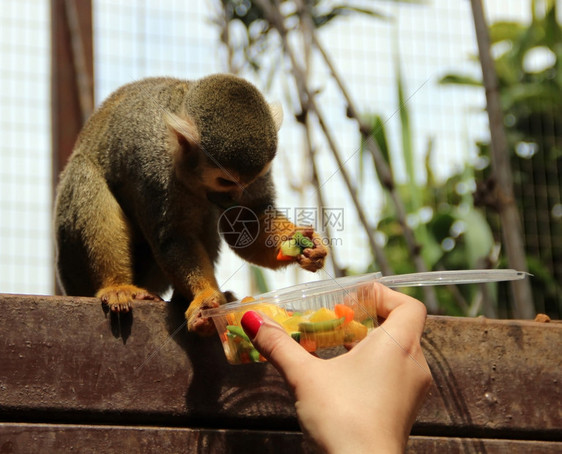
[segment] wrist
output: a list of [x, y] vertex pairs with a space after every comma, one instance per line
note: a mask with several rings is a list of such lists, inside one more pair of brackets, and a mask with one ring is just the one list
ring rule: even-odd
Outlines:
[[319, 453], [334, 454], [370, 454], [374, 453], [381, 454], [403, 454], [408, 440], [388, 433], [376, 432], [364, 433], [365, 436], [357, 437], [352, 437], [349, 432], [340, 434], [342, 436], [330, 437], [332, 439], [324, 439], [322, 443], [316, 445]]

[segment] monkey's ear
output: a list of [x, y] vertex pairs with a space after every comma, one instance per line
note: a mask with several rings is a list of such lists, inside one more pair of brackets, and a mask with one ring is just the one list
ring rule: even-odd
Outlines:
[[273, 118], [276, 129], [278, 131], [280, 130], [283, 120], [283, 111], [281, 103], [277, 102], [274, 102], [269, 104], [270, 111]]
[[200, 133], [193, 119], [187, 114], [177, 115], [170, 112], [164, 112], [164, 120], [168, 127], [175, 137], [179, 146], [185, 149], [194, 150], [198, 148], [200, 141]]

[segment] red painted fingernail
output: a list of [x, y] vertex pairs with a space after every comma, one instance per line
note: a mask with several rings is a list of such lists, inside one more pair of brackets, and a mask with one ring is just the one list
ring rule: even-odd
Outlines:
[[243, 316], [241, 320], [241, 324], [243, 329], [250, 339], [254, 339], [264, 322], [263, 318], [256, 312], [251, 310], [246, 312]]

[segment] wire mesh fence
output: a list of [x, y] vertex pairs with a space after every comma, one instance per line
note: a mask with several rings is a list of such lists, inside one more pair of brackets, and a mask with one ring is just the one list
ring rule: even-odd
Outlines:
[[[420, 185], [427, 185], [430, 178], [442, 183], [455, 174], [462, 173], [467, 162], [476, 167], [483, 165], [477, 143], [489, 140], [483, 89], [475, 86], [439, 85], [439, 80], [448, 73], [465, 73], [479, 79], [479, 69], [469, 58], [478, 54], [469, 3], [440, 0], [427, 4], [402, 4], [391, 2], [367, 2], [384, 15], [384, 19], [355, 15], [340, 18], [322, 29], [320, 37], [338, 67], [362, 113], [379, 115], [383, 120], [391, 150], [400, 150], [402, 143], [397, 81], [399, 67], [409, 111], [416, 177]], [[3, 1], [0, 16], [1, 99], [0, 188], [0, 292], [52, 293], [53, 269], [51, 230], [51, 193], [49, 117], [49, 1]], [[210, 73], [227, 70], [227, 51], [220, 41], [222, 4], [219, 0], [130, 2], [122, 0], [96, 0], [93, 7], [96, 105], [122, 84], [148, 76], [164, 75], [194, 79]], [[543, 171], [529, 169], [530, 160], [522, 160], [520, 174], [541, 184], [520, 188], [527, 246], [559, 282], [548, 296], [535, 294], [537, 307], [555, 314], [560, 294], [560, 237], [561, 216], [559, 167], [543, 164]], [[278, 61], [276, 77], [243, 67], [239, 74], [254, 81], [269, 99], [283, 101], [286, 114], [275, 165], [280, 205], [294, 218], [309, 210], [307, 216], [315, 215], [314, 189], [306, 184], [311, 170], [305, 165], [295, 168], [294, 162], [303, 159], [303, 132], [295, 117], [296, 96], [288, 77], [278, 74], [289, 70], [283, 60]], [[310, 77], [339, 145], [372, 227], [385, 215], [385, 198], [372, 167], [360, 158], [360, 138], [355, 127], [345, 116], [346, 105], [337, 95], [327, 69], [317, 60], [312, 61]], [[343, 190], [337, 167], [318, 138], [318, 153], [323, 156], [320, 176], [326, 190], [328, 208], [343, 215], [333, 219], [334, 238], [330, 239], [340, 267], [352, 272], [366, 272], [373, 262], [348, 194]], [[225, 248], [218, 269], [218, 284], [243, 296], [254, 291], [251, 269]], [[527, 24], [530, 20], [530, 2], [515, 2], [506, 13], [502, 0], [486, 1], [489, 22], [503, 18]], [[271, 285], [280, 286], [312, 278], [329, 278], [333, 269], [313, 276], [294, 270], [264, 273]], [[465, 175], [455, 183], [458, 198], [476, 189], [475, 175]], [[407, 183], [405, 161], [396, 153], [394, 169], [397, 182]], [[445, 240], [457, 241], [453, 234], [446, 234], [439, 248], [451, 247]], [[414, 224], [424, 218], [424, 211], [409, 217]], [[234, 27], [234, 37], [244, 38], [244, 30]], [[378, 235], [382, 245], [388, 246], [388, 235]], [[273, 61], [278, 57], [274, 52], [265, 57]]]
[[23, 293], [48, 293], [52, 285], [52, 252], [50, 235], [51, 181], [50, 146], [49, 61], [50, 52], [49, 23], [49, 3], [42, 1], [25, 0], [20, 2], [4, 1], [0, 6], [0, 226], [0, 291]]

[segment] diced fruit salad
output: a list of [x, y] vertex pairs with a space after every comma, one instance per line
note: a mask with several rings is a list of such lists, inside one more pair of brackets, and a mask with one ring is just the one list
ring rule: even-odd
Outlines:
[[[254, 302], [253, 298], [249, 297], [241, 302], [254, 303], [247, 309], [260, 312], [278, 323], [298, 342], [308, 351], [312, 353], [319, 349], [344, 345], [353, 345], [365, 337], [370, 329], [374, 327], [373, 319], [364, 315], [360, 318], [351, 305], [343, 304], [336, 304], [333, 309], [322, 308], [315, 311], [299, 312], [288, 311], [274, 304]], [[241, 310], [226, 315], [227, 322], [226, 331], [221, 334], [221, 338], [228, 361], [234, 364], [240, 364], [266, 361], [254, 347], [240, 325], [240, 321], [246, 310]]]

